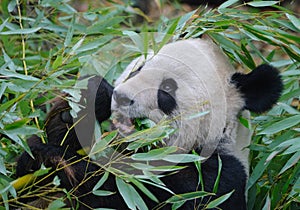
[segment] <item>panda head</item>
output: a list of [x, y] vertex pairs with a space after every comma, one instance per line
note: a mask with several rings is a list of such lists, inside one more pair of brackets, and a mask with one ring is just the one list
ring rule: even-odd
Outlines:
[[237, 73], [216, 45], [209, 40], [192, 39], [179, 41], [165, 45], [157, 54], [150, 53], [132, 61], [118, 80], [113, 94], [112, 109], [131, 118], [147, 117], [157, 123], [165, 116], [173, 120], [173, 125], [178, 131], [169, 139], [168, 144], [177, 146], [188, 151], [196, 148], [203, 147], [215, 149], [220, 143], [232, 145], [235, 141], [238, 123], [238, 116], [241, 110], [246, 109], [256, 112], [263, 112], [271, 108], [280, 96], [282, 85], [278, 71], [272, 67], [267, 65], [260, 66], [248, 74]]

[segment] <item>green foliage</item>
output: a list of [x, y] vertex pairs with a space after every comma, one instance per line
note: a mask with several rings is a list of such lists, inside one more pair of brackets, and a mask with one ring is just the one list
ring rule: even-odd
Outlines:
[[[96, 74], [104, 76], [111, 84], [131, 60], [138, 55], [146, 55], [149, 48], [156, 52], [165, 44], [176, 39], [196, 37], [207, 35], [220, 45], [235, 66], [240, 69], [250, 70], [260, 63], [269, 63], [280, 69], [285, 89], [278, 105], [262, 116], [253, 116], [255, 128], [253, 140], [250, 146], [251, 152], [250, 163], [251, 161], [250, 175], [247, 187], [248, 193], [248, 209], [297, 209], [300, 204], [300, 147], [299, 128], [300, 120], [299, 101], [300, 89], [299, 85], [300, 65], [300, 19], [296, 14], [278, 5], [278, 1], [255, 1], [246, 3], [249, 7], [245, 9], [234, 0], [227, 1], [218, 8], [211, 10], [201, 8], [179, 17], [172, 18], [162, 17], [158, 21], [140, 26], [141, 33], [134, 32], [137, 26], [133, 24], [132, 15], [125, 5], [119, 5], [102, 1], [98, 7], [91, 8], [85, 12], [77, 12], [66, 0], [43, 0], [33, 6], [25, 4], [29, 1], [2, 0], [0, 10], [0, 102], [0, 205], [7, 209], [19, 194], [11, 185], [11, 181], [15, 179], [15, 157], [24, 151], [31, 153], [25, 139], [34, 134], [38, 135], [46, 141], [43, 131], [45, 113], [50, 109], [49, 101], [62, 92], [70, 94], [69, 101], [75, 114], [81, 108], [76, 103], [80, 97], [78, 93], [79, 87], [75, 80], [79, 75]], [[106, 180], [109, 172], [116, 175], [117, 186], [127, 205], [134, 209], [147, 209], [136, 188], [156, 202], [156, 197], [144, 187], [145, 183], [167, 190], [161, 183], [155, 171], [176, 171], [182, 168], [173, 164], [159, 167], [155, 167], [148, 164], [129, 162], [126, 166], [143, 172], [143, 175], [135, 176], [110, 166], [93, 190], [94, 195], [105, 196], [113, 192], [98, 190]], [[127, 148], [133, 151], [162, 140], [173, 132], [165, 123], [131, 135], [118, 141], [128, 144]], [[201, 178], [200, 156], [194, 155], [185, 155], [173, 154], [176, 150], [172, 148], [159, 148], [140, 154], [129, 156], [134, 160], [164, 160], [172, 163], [195, 161]], [[92, 157], [97, 158], [110, 152], [109, 149], [117, 147], [116, 143], [112, 143], [117, 134], [111, 132], [107, 137], [96, 143], [92, 151]], [[166, 203], [173, 203], [173, 209], [177, 209], [187, 200], [209, 195], [213, 192], [198, 191], [171, 197]], [[208, 203], [206, 208], [214, 208], [229, 197], [230, 193]], [[60, 209], [65, 205], [59, 199], [50, 204], [49, 209]], [[259, 11], [263, 6], [272, 6], [277, 11]], [[216, 180], [214, 192], [217, 188], [219, 180]], [[123, 159], [117, 159], [113, 161], [123, 161]], [[42, 168], [39, 172], [46, 171]], [[66, 192], [68, 199], [70, 194]]]

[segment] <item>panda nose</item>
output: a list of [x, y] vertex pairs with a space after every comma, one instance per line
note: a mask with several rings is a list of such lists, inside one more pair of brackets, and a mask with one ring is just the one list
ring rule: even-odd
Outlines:
[[134, 100], [132, 100], [124, 94], [122, 93], [118, 93], [115, 89], [113, 93], [113, 98], [118, 105], [121, 106], [128, 106], [133, 104], [134, 102]]

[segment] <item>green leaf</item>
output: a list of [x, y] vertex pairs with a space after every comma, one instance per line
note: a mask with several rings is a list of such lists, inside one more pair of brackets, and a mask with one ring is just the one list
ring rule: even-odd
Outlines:
[[176, 203], [178, 202], [190, 200], [200, 198], [202, 197], [215, 195], [214, 193], [210, 193], [202, 191], [197, 191], [195, 192], [191, 192], [182, 194], [174, 195], [170, 198], [167, 201], [166, 199], [166, 203]]
[[239, 116], [239, 122], [245, 127], [249, 129], [251, 129], [251, 125], [250, 120], [243, 117], [244, 116]]
[[47, 209], [52, 210], [60, 210], [64, 209], [61, 207], [64, 207], [66, 205], [63, 201], [62, 199], [57, 199], [50, 203]]
[[102, 17], [100, 20], [102, 21], [99, 21], [92, 25], [87, 28], [86, 33], [87, 35], [96, 34], [111, 34], [113, 33], [108, 33], [111, 31], [106, 31], [111, 28], [113, 27], [111, 26], [115, 26], [120, 23], [124, 20], [124, 17], [118, 16], [114, 17], [106, 17], [108, 18]]
[[234, 191], [231, 191], [231, 192], [221, 196], [214, 200], [208, 203], [209, 204], [205, 207], [208, 209], [216, 208], [218, 206], [224, 202], [231, 196]]
[[40, 30], [42, 28], [40, 27], [34, 27], [36, 28], [24, 29], [17, 29], [9, 31], [0, 32], [0, 35], [14, 35], [18, 34], [23, 35], [28, 34], [32, 34]]
[[186, 201], [178, 201], [180, 202], [173, 203], [172, 206], [172, 210], [176, 210], [182, 206]]
[[106, 171], [99, 181], [97, 183], [93, 188], [92, 192], [93, 190], [93, 192], [99, 189], [105, 182], [108, 178], [109, 174], [110, 173]]
[[[300, 112], [294, 108], [289, 105], [285, 103], [278, 102], [278, 106], [282, 108], [288, 113], [292, 115], [300, 114]], [[297, 72], [300, 74], [300, 71]]]
[[73, 14], [73, 16], [67, 32], [66, 37], [64, 42], [64, 46], [67, 47], [70, 45], [74, 32], [75, 15], [76, 14]]
[[156, 195], [152, 195], [154, 194], [150, 192], [152, 191], [150, 191], [139, 181], [135, 179], [130, 179], [131, 182], [136, 186], [146, 195], [152, 200], [158, 203], [159, 203], [159, 200], [154, 196]]
[[54, 186], [58, 187], [61, 183], [61, 181], [58, 176], [55, 176], [52, 182]]
[[[6, 25], [9, 19], [8, 18], [4, 21], [3, 22], [0, 26], [0, 31], [4, 30], [3, 29]], [[4, 49], [3, 48], [3, 50], [4, 50]]]
[[137, 192], [130, 184], [126, 183], [120, 178], [116, 177], [116, 181], [117, 187], [125, 202], [130, 209], [141, 209], [146, 210], [148, 209], [146, 205], [140, 196]]
[[98, 159], [95, 157], [101, 156], [101, 152], [108, 148], [109, 143], [114, 140], [117, 136], [118, 134], [118, 130], [110, 132], [107, 136], [106, 136], [102, 139], [96, 141], [96, 142], [93, 146], [89, 154], [92, 159]]
[[265, 154], [259, 161], [256, 165], [251, 174], [248, 181], [246, 189], [249, 190], [262, 175], [270, 163], [266, 161], [269, 155], [267, 154]]
[[221, 175], [222, 167], [222, 161], [219, 155], [218, 156], [218, 174], [215, 181], [213, 189], [213, 193], [217, 193], [218, 191], [219, 184]]
[[294, 97], [298, 97], [300, 94], [300, 88], [298, 88], [298, 89], [290, 91], [285, 94], [281, 96], [280, 101], [284, 101], [290, 99]]
[[154, 49], [154, 52], [157, 53], [164, 45], [170, 41], [173, 36], [174, 33], [178, 26], [178, 21], [179, 23], [180, 18], [176, 18], [175, 20], [171, 21], [171, 22], [168, 26], [166, 30], [160, 34], [160, 38], [155, 40], [157, 41], [155, 42], [159, 43], [158, 47]]
[[164, 171], [168, 172], [173, 171], [180, 170], [186, 167], [182, 166], [175, 165], [159, 166], [152, 166], [148, 164], [138, 163], [132, 162], [134, 163], [130, 163], [130, 167], [131, 166], [139, 170], [141, 170], [145, 172], [146, 171], [162, 171], [160, 172]]
[[271, 200], [269, 194], [266, 199], [265, 204], [262, 209], [263, 210], [271, 210]]
[[[202, 172], [201, 166], [201, 162], [197, 161], [195, 162], [194, 163], [196, 168], [199, 176], [198, 185], [201, 186], [201, 191], [204, 191], [204, 182]], [[193, 150], [192, 153], [196, 155], [198, 155], [198, 154], [197, 152]]]
[[300, 151], [297, 152], [293, 155], [292, 156], [285, 164], [280, 171], [278, 175], [280, 175], [290, 168], [292, 167], [299, 162], [300, 156]]
[[8, 5], [7, 10], [8, 8], [8, 12], [11, 12], [9, 13], [13, 12], [14, 8], [15, 9], [17, 5], [17, 0], [11, 0], [9, 4]]
[[53, 63], [52, 66], [53, 69], [57, 69], [58, 67], [62, 65], [63, 58], [64, 57], [60, 55], [58, 56], [57, 57]]
[[300, 122], [300, 115], [294, 115], [294, 116], [287, 118], [286, 118], [267, 127], [258, 133], [259, 135], [263, 134], [267, 134], [269, 135], [274, 134], [281, 131], [292, 127], [299, 124]]
[[139, 52], [144, 53], [145, 49], [144, 51], [144, 43], [141, 35], [133, 31], [124, 31], [123, 34], [129, 36], [131, 40], [132, 40], [134, 44], [139, 50]]
[[202, 111], [204, 112], [201, 112], [194, 114], [191, 115], [185, 118], [188, 120], [189, 120], [202, 117], [210, 113], [210, 111]]
[[135, 199], [132, 194], [132, 186], [126, 183], [120, 178], [116, 177], [116, 184], [119, 191], [128, 207], [128, 208], [132, 209], [136, 209], [135, 203], [134, 200]]
[[70, 55], [74, 55], [78, 53], [77, 50], [82, 44], [85, 39], [85, 36], [83, 36], [72, 48], [70, 52]]
[[47, 168], [42, 164], [40, 169], [34, 172], [34, 176], [36, 177], [46, 175], [44, 174], [48, 174], [51, 169], [52, 168]]
[[7, 175], [7, 171], [5, 165], [4, 159], [0, 156], [0, 173], [6, 175]]
[[97, 196], [108, 196], [116, 193], [114, 192], [103, 190], [96, 190], [92, 192], [94, 193], [93, 194]]
[[282, 153], [282, 155], [285, 155], [290, 154], [296, 152], [300, 150], [300, 141], [296, 142], [299, 144], [293, 145], [291, 146]]
[[298, 137], [299, 138], [295, 138], [287, 140], [283, 142], [277, 146], [276, 145], [275, 150], [280, 150], [287, 149], [281, 154], [284, 155], [285, 155], [293, 153], [299, 151], [300, 147], [300, 138]]
[[174, 163], [188, 163], [192, 162], [205, 160], [207, 158], [202, 157], [198, 155], [188, 154], [172, 154], [168, 155], [166, 157], [162, 157], [162, 161], [163, 160]]
[[161, 148], [148, 151], [150, 152], [144, 153], [138, 153], [134, 154], [131, 156], [133, 160], [145, 161], [160, 160], [167, 156], [168, 154], [173, 153], [177, 151], [177, 148], [175, 147], [165, 147]]
[[25, 119], [21, 119], [14, 122], [10, 124], [5, 125], [4, 129], [6, 130], [15, 129], [25, 125], [26, 124], [31, 120], [27, 118], [23, 118]]
[[214, 34], [210, 34], [212, 38], [216, 40], [217, 44], [218, 43], [227, 50], [231, 50], [240, 51], [240, 49], [234, 42], [227, 38], [219, 34], [215, 33]]
[[[4, 49], [5, 48], [2, 48], [2, 52], [4, 57], [4, 60], [6, 64], [5, 66], [7, 65], [9, 69], [10, 70], [14, 72], [15, 72], [16, 68], [16, 67], [13, 61], [7, 54]], [[3, 65], [0, 69], [0, 73], [1, 72], [5, 70], [1, 68], [5, 67]]]
[[197, 11], [198, 10], [194, 10], [190, 12], [181, 16], [178, 22], [176, 30], [183, 30], [187, 23], [193, 16]]
[[[41, 132], [42, 131], [37, 128], [32, 126], [26, 126], [22, 125], [24, 126], [20, 126], [18, 127], [14, 126], [10, 127], [10, 129], [2, 131], [7, 135], [21, 135], [19, 134], [26, 135], [32, 135], [37, 134]], [[19, 122], [22, 123], [24, 122]], [[16, 128], [13, 128], [14, 127]]]
[[248, 2], [245, 4], [255, 7], [265, 7], [274, 5], [280, 3], [280, 1], [254, 1], [250, 2]]
[[13, 78], [18, 78], [24, 80], [38, 82], [36, 81], [41, 81], [37, 78], [32, 76], [21, 74], [18, 73], [14, 71], [2, 70], [1, 69], [0, 73], [5, 76]]
[[300, 30], [300, 20], [295, 16], [290, 14], [286, 14], [287, 17], [298, 30]]
[[93, 41], [90, 41], [86, 44], [81, 45], [76, 51], [78, 53], [85, 52], [91, 50], [98, 49], [103, 45], [110, 41], [112, 38], [113, 40], [113, 36], [109, 36], [111, 35], [103, 37], [102, 37]]
[[219, 11], [228, 7], [231, 6], [239, 1], [240, 0], [229, 0], [227, 1], [226, 1], [219, 6], [218, 9]]

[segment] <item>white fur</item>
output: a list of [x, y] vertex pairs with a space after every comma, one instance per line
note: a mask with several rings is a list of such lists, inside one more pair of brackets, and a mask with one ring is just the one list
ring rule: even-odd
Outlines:
[[[204, 152], [202, 155], [209, 155], [217, 148], [222, 151], [234, 151], [238, 124], [237, 116], [241, 109], [244, 105], [244, 101], [235, 86], [230, 83], [231, 76], [235, 71], [224, 55], [217, 46], [208, 40], [194, 39], [174, 42], [166, 45], [155, 55], [150, 53], [145, 61], [143, 56], [134, 60], [127, 68], [116, 84], [115, 91], [124, 94], [134, 100], [134, 104], [127, 107], [119, 107], [113, 99], [112, 104], [112, 109], [133, 118], [136, 117], [147, 117], [157, 122], [163, 118], [163, 112], [159, 110], [157, 102], [157, 94], [158, 88], [163, 79], [172, 78], [177, 82], [178, 86], [176, 93], [176, 101], [178, 106], [170, 118], [175, 116], [174, 126], [178, 129], [178, 133], [170, 138], [168, 144], [177, 146], [187, 151], [201, 146]], [[127, 79], [130, 71], [139, 67], [144, 62], [142, 70], [133, 78]], [[196, 114], [209, 111], [209, 113], [200, 117], [192, 117]], [[219, 139], [227, 139], [220, 144]]]

